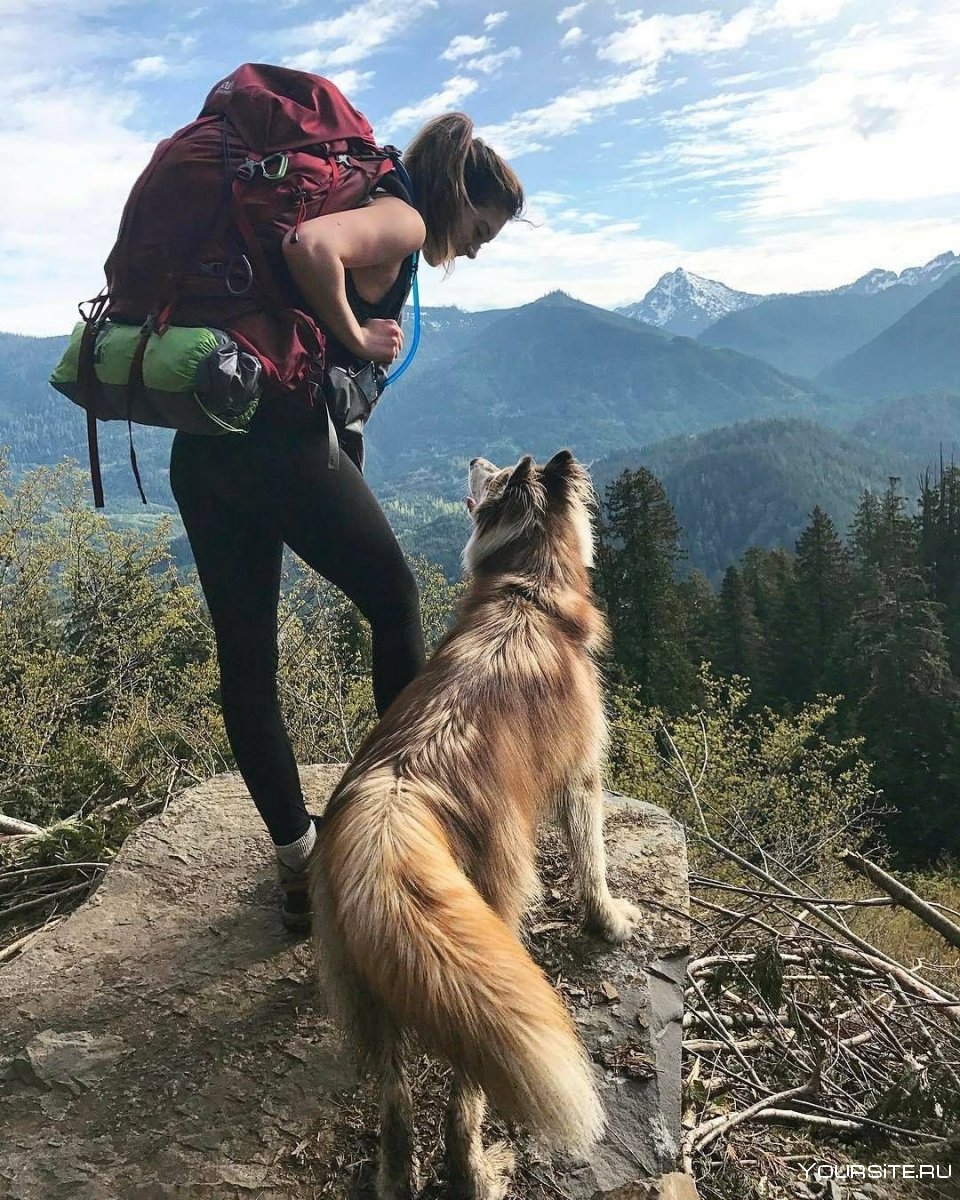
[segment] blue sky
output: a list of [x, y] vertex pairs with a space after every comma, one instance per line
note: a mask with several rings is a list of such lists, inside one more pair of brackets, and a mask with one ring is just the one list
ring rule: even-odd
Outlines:
[[764, 292], [835, 286], [877, 266], [899, 270], [960, 246], [960, 156], [956, 151], [960, 90], [960, 0], [741, 0], [705, 5], [666, 0], [641, 7], [624, 0], [518, 0], [500, 5], [464, 0], [252, 0], [192, 5], [159, 0], [0, 0], [0, 161], [0, 330], [61, 333], [73, 326], [76, 300], [97, 293], [125, 196], [156, 141], [195, 116], [210, 85], [243, 61], [272, 61], [329, 75], [370, 118], [379, 137], [402, 146], [426, 117], [453, 107], [470, 112], [480, 133], [511, 160], [528, 189], [531, 224], [513, 224], [473, 262], [461, 262], [450, 276], [423, 270], [423, 302], [495, 308], [526, 302], [556, 287], [606, 307], [640, 298], [662, 273], [679, 265], [747, 290]]

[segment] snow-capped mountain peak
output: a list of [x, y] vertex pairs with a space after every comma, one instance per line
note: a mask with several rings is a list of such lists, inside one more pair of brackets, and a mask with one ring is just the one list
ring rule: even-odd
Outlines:
[[922, 284], [933, 284], [941, 281], [960, 266], [960, 259], [953, 251], [947, 251], [935, 257], [922, 266], [906, 268], [898, 274], [894, 271], [879, 269], [873, 269], [850, 284], [834, 289], [839, 293], [873, 294], [895, 286], [917, 287]]
[[737, 291], [718, 281], [699, 276], [682, 268], [663, 275], [641, 301], [616, 309], [618, 313], [656, 326], [674, 333], [693, 336], [728, 313], [758, 304], [768, 297]]

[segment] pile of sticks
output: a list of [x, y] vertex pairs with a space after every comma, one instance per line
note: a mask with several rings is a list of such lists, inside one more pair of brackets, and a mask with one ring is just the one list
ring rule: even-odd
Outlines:
[[[881, 889], [878, 896], [838, 899], [820, 893], [793, 870], [764, 853], [738, 852], [712, 836], [693, 780], [677, 752], [677, 759], [697, 816], [687, 833], [716, 871], [690, 875], [696, 954], [688, 966], [684, 1023], [684, 1110], [682, 1152], [684, 1169], [695, 1176], [704, 1199], [737, 1196], [796, 1197], [850, 1194], [816, 1186], [808, 1171], [813, 1164], [909, 1163], [911, 1148], [925, 1147], [917, 1162], [940, 1158], [948, 1163], [956, 1148], [947, 1136], [960, 1126], [960, 998], [956, 970], [919, 963], [907, 966], [858, 934], [848, 918], [860, 907], [901, 905], [960, 950], [958, 915], [928, 903], [877, 864], [849, 851], [839, 861]], [[902, 1194], [885, 1181], [882, 1196]]]

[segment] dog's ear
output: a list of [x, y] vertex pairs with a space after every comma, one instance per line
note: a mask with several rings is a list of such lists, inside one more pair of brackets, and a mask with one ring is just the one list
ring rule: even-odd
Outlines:
[[552, 496], [567, 495], [573, 487], [582, 483], [583, 469], [577, 462], [569, 449], [561, 449], [541, 469], [541, 479], [548, 493]]
[[510, 475], [505, 486], [504, 492], [528, 488], [534, 476], [534, 464], [532, 456], [526, 454], [513, 470]]

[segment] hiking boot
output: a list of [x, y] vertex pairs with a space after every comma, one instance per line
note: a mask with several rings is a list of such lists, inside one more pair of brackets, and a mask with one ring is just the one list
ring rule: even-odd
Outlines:
[[[287, 867], [277, 856], [278, 879], [281, 893], [280, 913], [282, 922], [287, 931], [306, 937], [311, 931], [311, 911], [308, 884], [308, 864], [297, 870]], [[319, 818], [312, 817], [313, 823], [319, 827]]]

